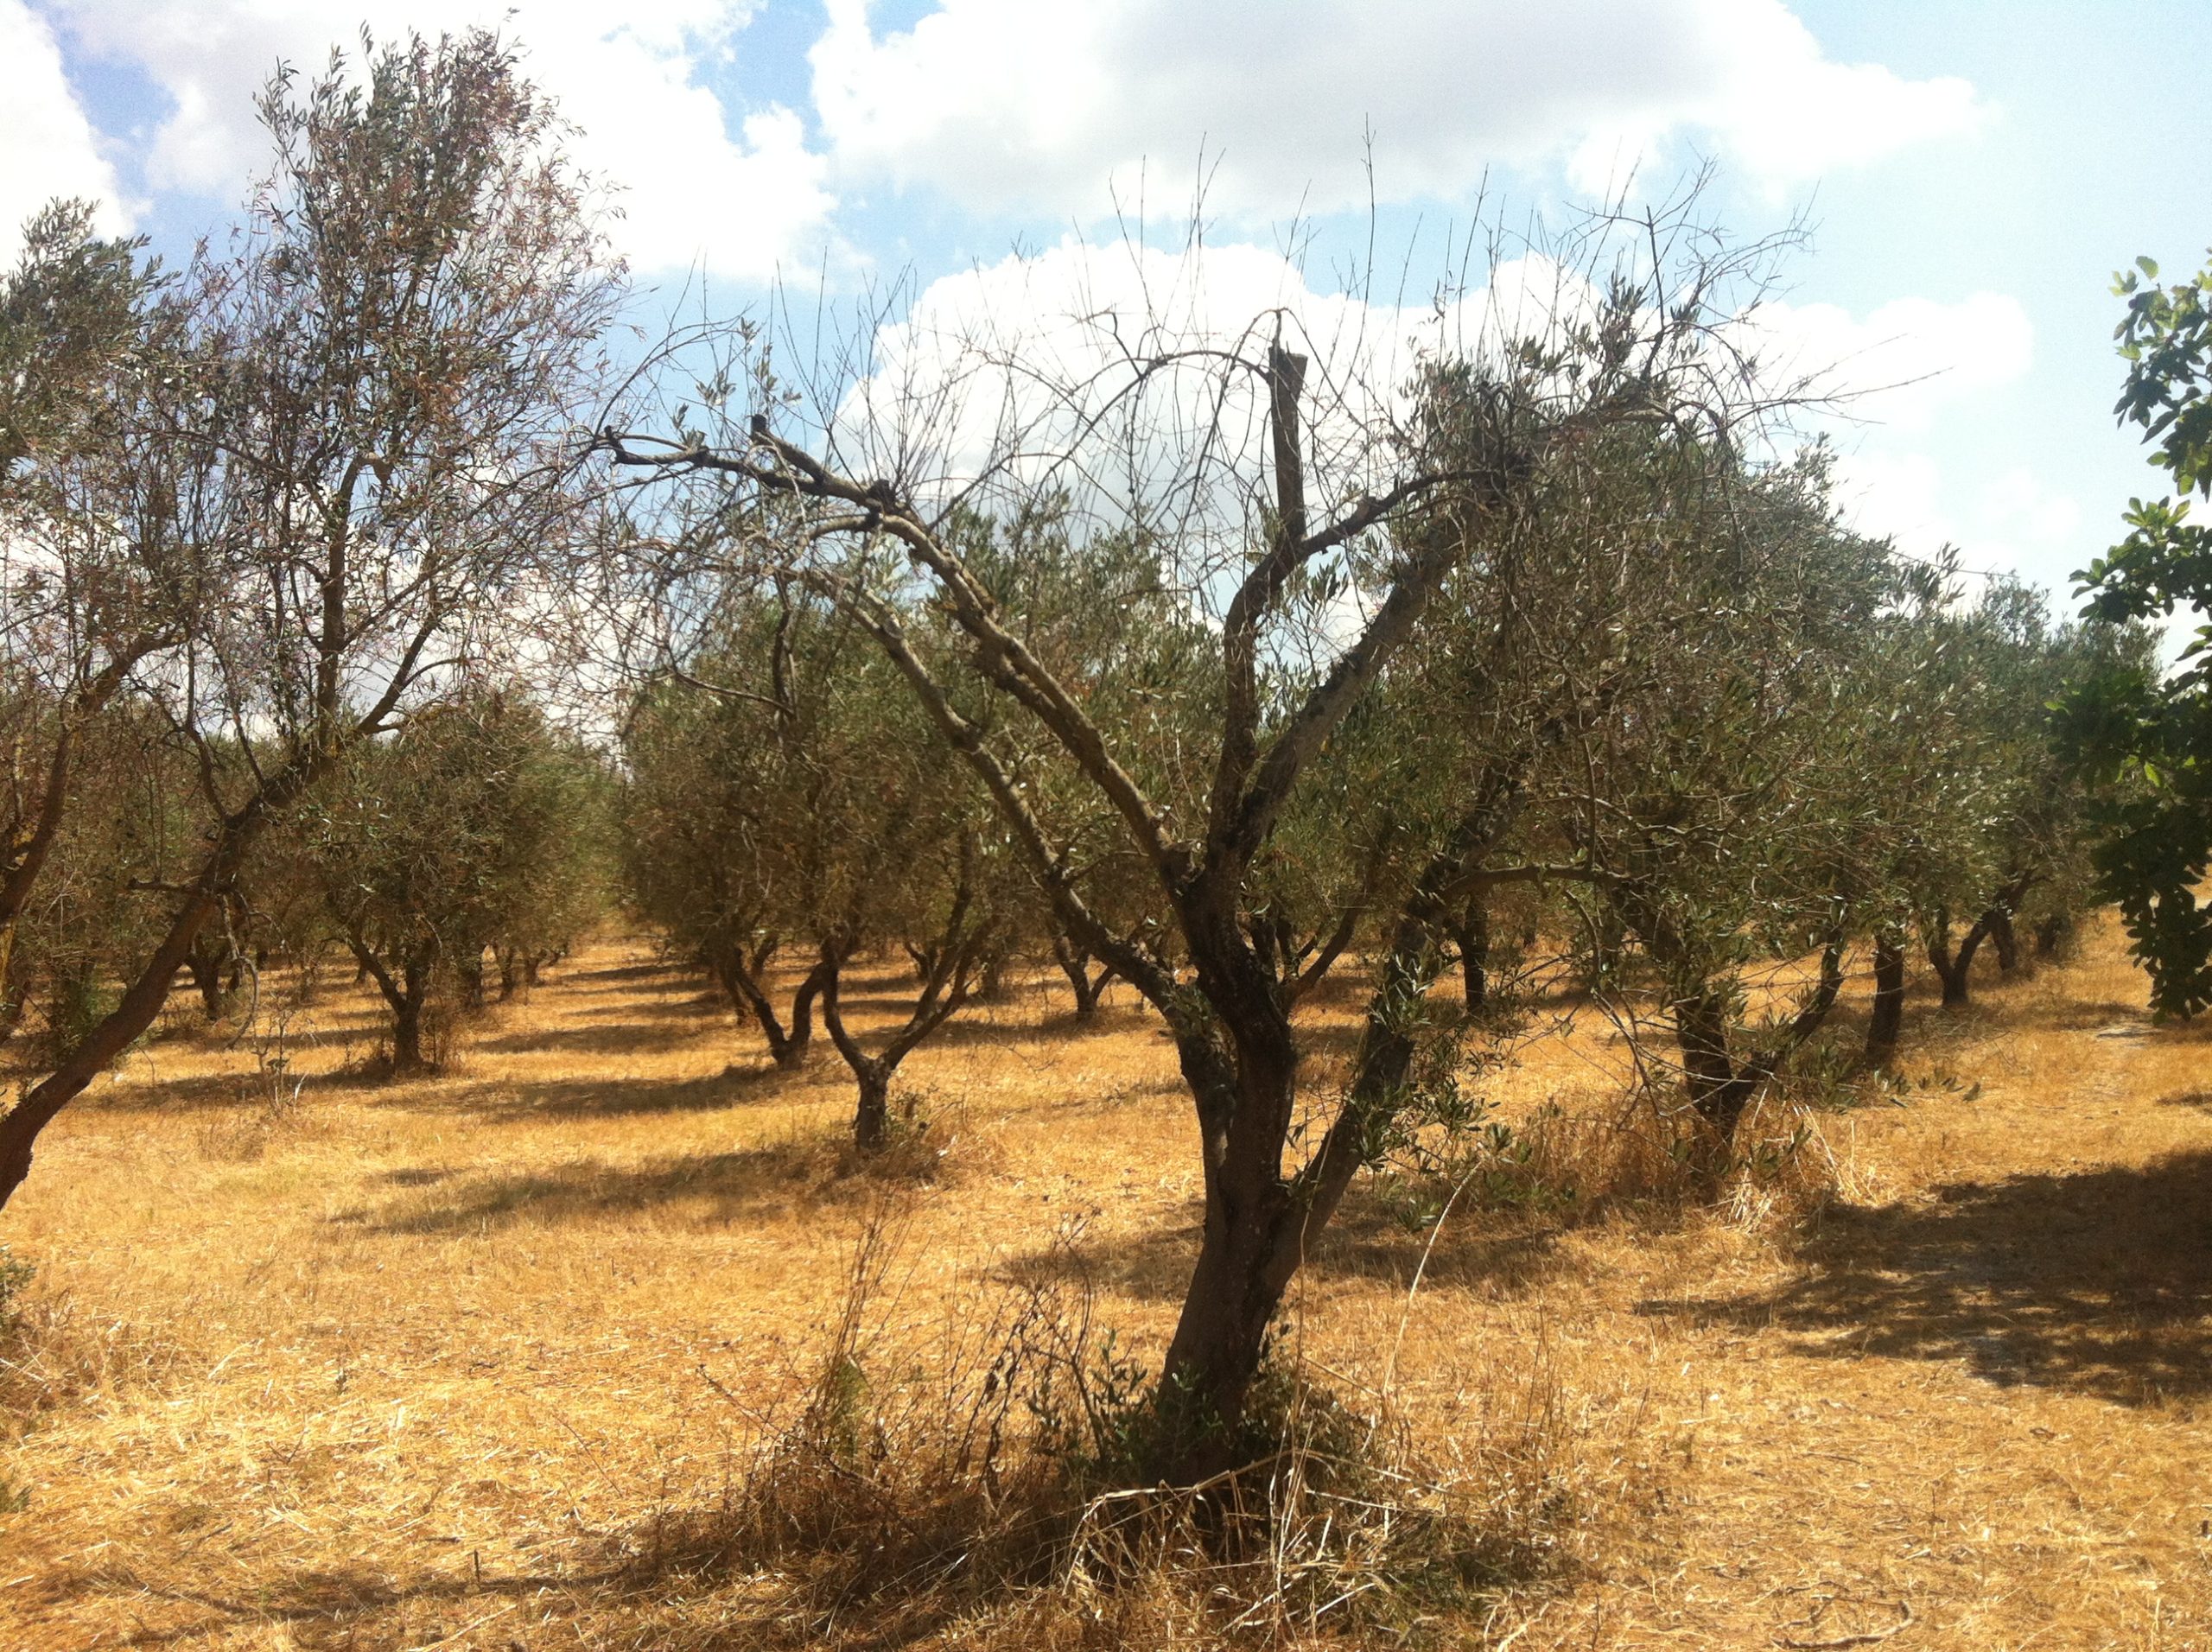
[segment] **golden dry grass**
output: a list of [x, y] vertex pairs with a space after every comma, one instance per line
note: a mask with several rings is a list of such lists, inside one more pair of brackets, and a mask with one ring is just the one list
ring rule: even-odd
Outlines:
[[[690, 979], [609, 942], [465, 1032], [452, 1070], [407, 1084], [349, 1078], [374, 1038], [370, 1007], [338, 990], [316, 1008], [301, 1101], [279, 1116], [259, 1100], [248, 1055], [190, 1030], [157, 1039], [53, 1128], [0, 1239], [39, 1266], [12, 1377], [0, 1529], [0, 1648], [696, 1649], [754, 1645], [758, 1586], [640, 1567], [665, 1523], [719, 1498], [764, 1426], [804, 1388], [876, 1180], [842, 1173], [836, 1145], [850, 1101], [834, 1056], [785, 1077]], [[2212, 1100], [2202, 1032], [2146, 1026], [2140, 984], [2105, 930], [2075, 965], [1982, 988], [1980, 1003], [1948, 1018], [1916, 1000], [1905, 1104], [1817, 1115], [1835, 1200], [1807, 1219], [1630, 1210], [1575, 1223], [1528, 1211], [1454, 1210], [1407, 1306], [1425, 1241], [1366, 1203], [1349, 1213], [1299, 1286], [1294, 1332], [1307, 1361], [1356, 1402], [1387, 1406], [1433, 1461], [1476, 1460], [1504, 1435], [1546, 1500], [1560, 1564], [1426, 1633], [1430, 1643], [1550, 1648], [1836, 1644], [1891, 1630], [1895, 1648], [2212, 1648]], [[1042, 986], [956, 1027], [908, 1064], [948, 1149], [938, 1175], [916, 1185], [880, 1313], [880, 1357], [922, 1364], [1010, 1280], [1087, 1274], [1102, 1316], [1150, 1356], [1167, 1331], [1196, 1227], [1197, 1178], [1186, 1109], [1158, 1025], [1125, 1006], [1079, 1026]], [[1498, 1087], [1508, 1111], [1606, 1112], [1626, 1064], [1610, 1027], [1589, 1017], [1536, 1045]], [[860, 983], [880, 1012], [902, 988], [889, 969]], [[1167, 1614], [1149, 1644], [1198, 1632]], [[951, 1635], [1012, 1647], [1003, 1625]]]

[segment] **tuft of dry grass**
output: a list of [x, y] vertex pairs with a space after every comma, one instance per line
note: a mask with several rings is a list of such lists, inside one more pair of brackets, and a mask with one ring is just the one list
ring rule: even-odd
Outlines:
[[1128, 1645], [1162, 1633], [1194, 1643], [1281, 1645], [1382, 1632], [1391, 1639], [1482, 1610], [1555, 1571], [1588, 1488], [1578, 1421], [1563, 1404], [1543, 1344], [1487, 1401], [1446, 1468], [1424, 1460], [1404, 1418], [1352, 1410], [1292, 1353], [1279, 1348], [1256, 1388], [1241, 1465], [1198, 1488], [1154, 1486], [1132, 1477], [1150, 1414], [1143, 1372], [1096, 1333], [1092, 1293], [1064, 1280], [1007, 1281], [930, 1351], [891, 1346], [870, 1314], [896, 1264], [911, 1211], [887, 1199], [873, 1205], [855, 1241], [845, 1292], [791, 1417], [777, 1420], [716, 1386], [760, 1433], [715, 1498], [693, 1508], [658, 1511], [622, 1545], [632, 1576], [738, 1600], [718, 1632], [743, 1628], [746, 1644]]

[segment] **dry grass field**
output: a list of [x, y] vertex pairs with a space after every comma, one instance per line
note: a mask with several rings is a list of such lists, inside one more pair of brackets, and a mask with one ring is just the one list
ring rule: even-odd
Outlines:
[[[177, 1020], [53, 1128], [0, 1239], [38, 1269], [8, 1349], [0, 1476], [0, 1648], [697, 1649], [771, 1643], [774, 1591], [757, 1577], [655, 1564], [664, 1533], [727, 1496], [754, 1445], [814, 1377], [860, 1228], [876, 1212], [893, 1246], [868, 1321], [869, 1370], [912, 1378], [1024, 1281], [1088, 1282], [1098, 1316], [1148, 1358], [1167, 1331], [1198, 1219], [1195, 1156], [1169, 1045], [1127, 1000], [1085, 1026], [1043, 981], [952, 1028], [907, 1064], [943, 1156], [924, 1178], [853, 1174], [837, 1149], [850, 1092], [833, 1052], [794, 1077], [768, 1070], [754, 1037], [643, 945], [604, 943], [463, 1032], [446, 1071], [404, 1084], [364, 1077], [378, 1018], [339, 978], [312, 1012], [296, 1102], [273, 1108], [251, 1052]], [[1367, 1201], [1349, 1212], [1299, 1285], [1290, 1336], [1309, 1370], [1357, 1406], [1389, 1416], [1429, 1462], [1488, 1477], [1546, 1555], [1512, 1582], [1405, 1631], [1413, 1644], [1550, 1647], [2212, 1648], [2212, 1091], [2203, 1032], [2147, 1025], [2140, 983], [2107, 928], [2074, 963], [1980, 987], [1974, 1007], [1946, 1017], [1916, 997], [1908, 1029], [1915, 1083], [1891, 1103], [1817, 1114], [1799, 1155], [1826, 1198], [1746, 1198], [1716, 1214], [1630, 1202], [1586, 1219], [1466, 1201], [1432, 1235]], [[1506, 1112], [1605, 1113], [1625, 1061], [1610, 1026], [1592, 1016], [1535, 1045], [1502, 1090]], [[1024, 1644], [1016, 1629], [939, 1625], [937, 1643]], [[880, 1013], [902, 988], [887, 967], [861, 983]], [[840, 1627], [850, 1645], [905, 1643], [880, 1624]]]

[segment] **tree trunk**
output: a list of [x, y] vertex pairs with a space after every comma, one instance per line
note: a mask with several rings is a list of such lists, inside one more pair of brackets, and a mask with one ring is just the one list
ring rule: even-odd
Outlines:
[[1114, 970], [1108, 965], [1094, 978], [1090, 972], [1090, 955], [1056, 931], [1051, 937], [1056, 963], [1070, 983], [1077, 1017], [1087, 1018], [1096, 1014], [1108, 983], [1114, 978]]
[[2022, 961], [2012, 913], [2008, 910], [2000, 907], [1993, 909], [1983, 919], [1991, 944], [1994, 947], [2001, 973], [2010, 975], [2017, 972]]
[[1458, 951], [1462, 976], [1465, 1007], [1471, 1013], [1483, 1007], [1487, 998], [1488, 967], [1492, 948], [1492, 935], [1487, 907], [1479, 896], [1469, 903], [1452, 924], [1452, 937]]
[[854, 1144], [861, 1153], [878, 1153], [888, 1144], [891, 1132], [887, 1096], [898, 1067], [906, 1056], [958, 1007], [967, 995], [964, 982], [957, 987], [949, 1004], [941, 1003], [928, 983], [906, 1025], [876, 1057], [867, 1054], [842, 1019], [841, 992], [842, 956], [827, 949], [812, 978], [819, 976], [819, 995], [823, 1021], [833, 1043], [854, 1077], [857, 1091]]
[[1249, 1392], [1265, 1355], [1267, 1334], [1298, 1257], [1286, 1264], [1280, 1252], [1287, 1211], [1286, 1189], [1247, 1185], [1236, 1191], [1210, 1186], [1201, 1244], [1165, 1364], [1155, 1406], [1153, 1471], [1171, 1484], [1196, 1485], [1236, 1467]]
[[1966, 1006], [1970, 1001], [1970, 978], [1973, 962], [1982, 943], [1989, 933], [1986, 915], [1968, 930], [1954, 951], [1951, 944], [1948, 916], [1940, 914], [1929, 928], [1927, 939], [1928, 956], [1942, 982], [1941, 1004], [1946, 1008]]
[[788, 1024], [779, 1049], [772, 1045], [772, 1052], [779, 1066], [788, 1070], [804, 1066], [811, 1044], [816, 1006], [830, 973], [830, 967], [819, 961], [795, 988]]
[[800, 982], [794, 994], [788, 1026], [779, 1015], [763, 979], [766, 952], [748, 962], [741, 948], [732, 944], [717, 951], [711, 960], [713, 970], [741, 1018], [749, 1014], [760, 1028], [776, 1066], [789, 1071], [803, 1067], [811, 1042], [814, 1005], [823, 989], [830, 965], [819, 961]]
[[205, 1020], [211, 1025], [221, 1020], [227, 994], [226, 961], [219, 950], [196, 944], [187, 961], [187, 969], [200, 997]]
[[1872, 1069], [1885, 1066], [1893, 1056], [1901, 1034], [1906, 982], [1906, 956], [1902, 936], [1885, 929], [1875, 937], [1874, 964], [1874, 993], [1867, 1030], [1864, 1059]]
[[429, 1067], [423, 1045], [423, 1013], [436, 963], [435, 955], [403, 959], [396, 974], [359, 935], [346, 937], [359, 969], [372, 980], [393, 1017], [392, 1072], [396, 1075], [417, 1073]]
[[1460, 862], [1440, 855], [1400, 917], [1377, 976], [1344, 1105], [1305, 1170], [1287, 1180], [1281, 1173], [1281, 1140], [1247, 1128], [1255, 1117], [1274, 1123], [1294, 1114], [1297, 1056], [1288, 1022], [1274, 1015], [1246, 1024], [1233, 1061], [1208, 1029], [1184, 1029], [1178, 1040], [1185, 1078], [1198, 1102], [1207, 1168], [1205, 1220], [1200, 1249], [1166, 1362], [1157, 1402], [1156, 1471], [1169, 1483], [1191, 1485], [1234, 1468], [1249, 1392], [1265, 1354], [1267, 1331], [1289, 1284], [1363, 1162], [1372, 1134], [1401, 1102], [1419, 1050], [1417, 1020], [1407, 1010], [1424, 999], [1441, 962], [1433, 938], [1443, 918], [1427, 896]]
[[1294, 995], [1282, 993], [1236, 921], [1234, 885], [1199, 885], [1183, 893], [1179, 916], [1207, 1013], [1197, 1013], [1178, 994], [1131, 976], [1169, 1022], [1199, 1122], [1206, 1208], [1201, 1244], [1155, 1397], [1154, 1471], [1169, 1484], [1196, 1484], [1235, 1467], [1249, 1391], [1264, 1357], [1268, 1330], [1289, 1285], [1371, 1151], [1376, 1136], [1403, 1104], [1421, 1045], [1421, 1012], [1442, 962], [1436, 938], [1465, 902], [1452, 893], [1510, 827], [1518, 801], [1517, 783], [1489, 785], [1423, 869], [1399, 911], [1378, 967], [1352, 1074], [1336, 1117], [1303, 1168], [1287, 1179], [1282, 1160], [1295, 1112], [1299, 1052], [1288, 1012]]
[[2034, 932], [2034, 948], [2037, 957], [2047, 959], [2056, 957], [2070, 927], [2070, 920], [2061, 914], [2051, 914], [2038, 921]]
[[397, 1074], [414, 1074], [424, 1071], [428, 1065], [423, 1045], [423, 1001], [419, 995], [408, 991], [392, 1007], [394, 1014], [392, 1071]]
[[888, 1096], [892, 1075], [880, 1062], [865, 1058], [852, 1065], [857, 1092], [857, 1102], [855, 1118], [855, 1141], [856, 1147], [865, 1154], [881, 1151], [889, 1141]]
[[1688, 1095], [1700, 1127], [1694, 1160], [1700, 1179], [1709, 1188], [1717, 1187], [1732, 1157], [1735, 1131], [1758, 1087], [1760, 1075], [1750, 1063], [1738, 1063], [1730, 1047], [1728, 1015], [1725, 1000], [1712, 991], [1703, 991], [1676, 1001], [1673, 1007], [1677, 1043], [1682, 1063]]
[[1198, 1100], [1205, 1151], [1205, 1204], [1201, 1243], [1166, 1360], [1155, 1402], [1154, 1471], [1171, 1484], [1193, 1485], [1235, 1467], [1249, 1390], [1264, 1356], [1267, 1331], [1303, 1252], [1304, 1236], [1317, 1224], [1291, 1220], [1291, 1190], [1242, 1126], [1251, 1114], [1287, 1110], [1294, 1102], [1295, 1060], [1286, 1042], [1276, 1060], [1239, 1060], [1231, 1071], [1217, 1045], [1210, 1053], [1184, 1049], [1185, 1076]]

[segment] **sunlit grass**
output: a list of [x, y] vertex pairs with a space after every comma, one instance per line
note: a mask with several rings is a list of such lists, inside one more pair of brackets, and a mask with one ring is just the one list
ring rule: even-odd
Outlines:
[[[0, 1238], [40, 1268], [10, 1347], [0, 1544], [0, 1646], [697, 1648], [752, 1645], [775, 1593], [757, 1578], [640, 1572], [652, 1526], [717, 1506], [763, 1433], [812, 1380], [856, 1224], [888, 1194], [909, 1209], [897, 1262], [875, 1306], [877, 1357], [905, 1382], [925, 1379], [955, 1327], [1013, 1281], [1078, 1273], [1135, 1357], [1154, 1358], [1171, 1325], [1199, 1217], [1193, 1132], [1168, 1044], [1126, 996], [1084, 1026], [1044, 976], [964, 1021], [901, 1072], [932, 1124], [932, 1160], [892, 1179], [857, 1171], [842, 1148], [852, 1096], [833, 1054], [782, 1076], [695, 980], [610, 940], [469, 1028], [447, 1071], [404, 1083], [365, 1081], [376, 1017], [342, 982], [315, 1007], [298, 1102], [272, 1109], [254, 1087], [252, 1056], [182, 1015], [52, 1129]], [[1626, 1201], [1594, 1217], [1530, 1207], [1454, 1210], [1409, 1300], [1427, 1235], [1357, 1200], [1299, 1284], [1289, 1336], [1317, 1381], [1403, 1427], [1432, 1464], [1484, 1461], [1481, 1442], [1541, 1413], [1557, 1446], [1558, 1563], [1427, 1631], [1433, 1643], [1560, 1647], [1769, 1644], [1892, 1628], [1899, 1647], [2187, 1647], [2212, 1636], [2202, 1403], [2212, 1385], [2212, 1120], [2201, 1032], [2146, 1026], [2139, 980], [2101, 930], [2079, 961], [2016, 982], [1985, 976], [1975, 1007], [1946, 1019], [1916, 996], [1898, 1102], [1813, 1115], [1827, 1155], [1821, 1200], [1732, 1215]], [[1609, 1022], [1588, 1013], [1535, 1045], [1495, 1088], [1505, 1118], [1605, 1119], [1629, 1064]], [[1066, 1612], [934, 1629], [945, 1642], [1082, 1644], [1087, 1619]], [[861, 973], [853, 995], [882, 1015], [906, 983], [890, 964]], [[1184, 1644], [1204, 1623], [1163, 1599], [1155, 1633]], [[1349, 1030], [1349, 993], [1324, 1007]]]

